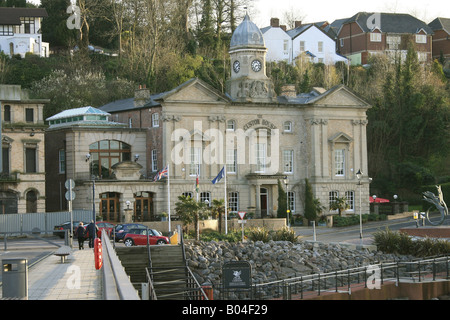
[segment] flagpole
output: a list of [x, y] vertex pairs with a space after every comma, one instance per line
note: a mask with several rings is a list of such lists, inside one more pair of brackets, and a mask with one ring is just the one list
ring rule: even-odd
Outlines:
[[226, 164], [225, 162], [224, 169], [224, 177], [225, 175], [224, 184], [224, 194], [225, 204], [224, 202], [225, 208], [225, 234], [228, 234], [227, 225], [227, 175]]
[[170, 171], [169, 167], [170, 165], [168, 163], [167, 168], [167, 172], [168, 190], [168, 226], [169, 236], [171, 232], [171, 218], [170, 201]]

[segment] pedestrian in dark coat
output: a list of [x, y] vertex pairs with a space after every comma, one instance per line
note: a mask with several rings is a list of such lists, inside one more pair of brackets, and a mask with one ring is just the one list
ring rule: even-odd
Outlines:
[[96, 236], [98, 231], [98, 227], [94, 222], [92, 219], [91, 222], [88, 224], [87, 229], [88, 234], [89, 238], [89, 248], [94, 248], [94, 240]]
[[80, 222], [78, 227], [77, 228], [75, 232], [78, 239], [79, 249], [80, 250], [84, 249], [85, 234], [85, 230], [83, 224], [83, 222]]

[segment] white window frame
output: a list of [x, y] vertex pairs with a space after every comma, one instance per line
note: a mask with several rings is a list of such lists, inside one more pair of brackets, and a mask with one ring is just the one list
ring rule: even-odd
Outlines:
[[355, 211], [355, 201], [354, 203], [355, 197], [355, 193], [352, 189], [351, 191], [346, 191], [345, 194], [346, 199], [349, 206], [349, 209], [346, 211]]
[[235, 131], [236, 127], [236, 123], [235, 120], [228, 120], [227, 123], [227, 130], [234, 131]]
[[231, 174], [236, 173], [237, 169], [237, 149], [227, 149], [226, 152], [226, 172]]
[[300, 52], [305, 52], [306, 50], [305, 51], [306, 45], [306, 41], [301, 41], [300, 40], [299, 45]]
[[283, 125], [284, 132], [292, 132], [292, 122], [290, 121], [285, 121]]
[[284, 150], [283, 151], [283, 164], [282, 162], [283, 168], [283, 172], [286, 174], [292, 174], [293, 172], [294, 151], [293, 149], [286, 149]]
[[266, 163], [267, 149], [267, 145], [264, 143], [256, 143], [255, 146], [256, 168], [255, 172], [258, 173], [264, 173], [266, 170]]
[[345, 149], [335, 149], [334, 152], [335, 161], [334, 162], [334, 172], [335, 176], [342, 177], [340, 176], [345, 176]]
[[152, 165], [151, 163], [152, 168], [152, 172], [154, 172], [158, 171], [157, 154], [157, 149], [152, 149], [151, 151], [151, 155]]
[[427, 43], [427, 35], [421, 34], [416, 34], [415, 37], [415, 41], [416, 43], [425, 44]]
[[207, 199], [208, 203], [208, 206], [211, 206], [211, 193], [207, 191], [203, 192], [201, 192], [200, 195], [200, 202], [205, 202]]
[[329, 192], [329, 208], [330, 208], [332, 204], [336, 199], [337, 198], [339, 197], [339, 191], [335, 190]]
[[191, 147], [190, 159], [189, 174], [191, 176], [197, 176], [197, 172], [200, 177], [202, 158], [202, 149], [198, 147]]
[[152, 127], [159, 127], [159, 113], [155, 112], [156, 113], [152, 113]]
[[371, 32], [370, 35], [370, 41], [373, 42], [381, 42], [382, 40], [382, 38], [381, 33], [377, 32]]
[[287, 194], [287, 196], [289, 207], [290, 212], [293, 213], [295, 212], [295, 205], [296, 207], [295, 198], [295, 192], [293, 191], [288, 191]]
[[239, 210], [239, 192], [233, 191], [229, 192], [228, 193], [228, 207], [231, 213], [232, 212], [237, 213]]
[[323, 53], [324, 48], [323, 47], [323, 41], [318, 41], [318, 51], [319, 53]]

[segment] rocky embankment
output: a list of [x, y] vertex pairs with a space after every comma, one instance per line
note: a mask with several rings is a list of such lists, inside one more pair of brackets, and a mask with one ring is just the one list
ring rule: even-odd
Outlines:
[[386, 254], [379, 252], [370, 252], [366, 249], [358, 250], [353, 250], [338, 244], [328, 244], [299, 241], [295, 243], [283, 241], [272, 241], [265, 243], [260, 241], [244, 243], [190, 241], [186, 243], [186, 257], [190, 268], [201, 285], [220, 284], [223, 263], [230, 261], [248, 261], [252, 267], [252, 283], [264, 283], [308, 274], [329, 272], [335, 270], [363, 266], [387, 261], [410, 260], [411, 257]]

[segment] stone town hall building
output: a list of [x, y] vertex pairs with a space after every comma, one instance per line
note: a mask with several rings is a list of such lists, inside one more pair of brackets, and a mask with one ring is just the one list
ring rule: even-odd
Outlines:
[[[230, 46], [231, 75], [225, 95], [198, 79], [192, 79], [168, 92], [150, 95], [148, 89], [140, 88], [134, 98], [115, 101], [96, 109], [74, 112], [52, 117], [46, 139], [47, 143], [53, 143], [48, 170], [60, 171], [60, 183], [69, 178], [75, 179], [77, 196], [73, 208], [91, 209], [93, 200], [96, 209], [108, 220], [121, 221], [124, 209], [134, 209], [134, 221], [147, 221], [164, 211], [168, 212], [168, 187], [167, 178], [154, 183], [153, 176], [168, 164], [170, 179], [170, 206], [172, 215], [179, 195], [189, 194], [196, 198], [195, 183], [199, 176], [199, 200], [224, 199], [224, 178], [216, 184], [211, 183], [225, 164], [227, 175], [227, 195], [229, 212], [252, 211], [256, 217], [277, 216], [278, 180], [288, 179], [289, 205], [293, 214], [303, 214], [305, 177], [312, 185], [314, 194], [326, 208], [334, 197], [348, 197], [351, 207], [348, 213], [359, 213], [359, 195], [362, 194], [362, 213], [369, 212], [369, 180], [367, 176], [366, 111], [370, 106], [345, 86], [339, 85], [329, 90], [317, 88], [308, 93], [296, 94], [294, 89], [282, 96], [275, 96], [272, 81], [266, 76], [265, 67], [266, 50], [262, 33], [247, 15], [233, 33]], [[356, 176], [358, 169], [364, 173], [360, 187]], [[55, 187], [52, 192], [59, 198], [58, 191]]]

